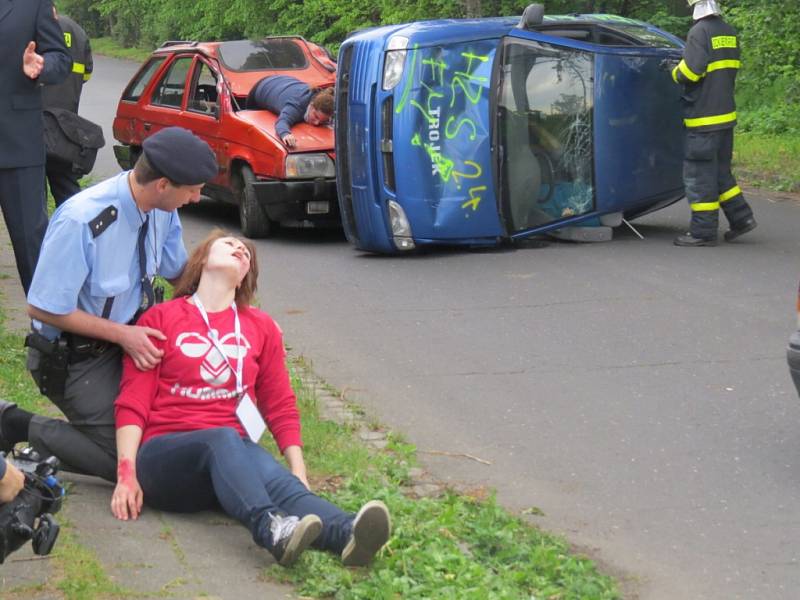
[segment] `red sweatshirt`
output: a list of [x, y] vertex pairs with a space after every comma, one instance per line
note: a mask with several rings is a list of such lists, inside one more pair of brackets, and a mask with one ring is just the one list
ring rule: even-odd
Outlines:
[[[166, 342], [150, 337], [154, 344], [165, 352], [160, 364], [152, 370], [140, 372], [127, 354], [123, 361], [123, 373], [119, 395], [115, 403], [116, 426], [137, 425], [143, 429], [142, 443], [158, 435], [220, 427], [233, 427], [246, 437], [245, 431], [235, 414], [237, 404], [235, 375], [209, 338], [208, 329], [197, 308], [184, 297], [154, 306], [141, 317], [136, 324], [158, 329], [167, 337]], [[300, 422], [295, 397], [285, 365], [285, 353], [279, 328], [267, 314], [253, 307], [239, 309], [241, 344], [244, 348], [243, 387], [257, 406], [281, 451], [291, 445], [301, 445]], [[233, 368], [237, 367], [237, 345], [234, 333], [234, 312], [230, 308], [207, 315]]]

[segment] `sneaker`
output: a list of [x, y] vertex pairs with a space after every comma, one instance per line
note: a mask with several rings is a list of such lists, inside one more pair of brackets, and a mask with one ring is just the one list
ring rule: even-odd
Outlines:
[[387, 542], [391, 533], [391, 523], [388, 509], [382, 501], [373, 500], [365, 504], [359, 511], [354, 519], [351, 537], [341, 555], [342, 563], [346, 566], [364, 566], [369, 564], [375, 555]]
[[724, 234], [724, 238], [727, 242], [731, 242], [740, 236], [746, 233], [751, 231], [757, 227], [757, 222], [752, 218], [748, 218], [740, 227], [732, 228]]
[[689, 247], [706, 246], [717, 246], [717, 238], [696, 238], [690, 233], [681, 235], [674, 239], [673, 244], [677, 246]]
[[286, 567], [294, 564], [302, 553], [314, 542], [321, 532], [322, 528], [322, 522], [318, 515], [307, 515], [301, 519], [296, 516], [273, 516], [270, 525], [270, 530], [272, 537], [272, 546], [270, 550], [278, 564]]

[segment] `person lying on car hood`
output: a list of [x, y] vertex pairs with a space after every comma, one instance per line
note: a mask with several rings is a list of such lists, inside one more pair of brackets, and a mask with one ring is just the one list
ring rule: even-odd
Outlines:
[[286, 75], [266, 76], [256, 83], [248, 97], [248, 107], [255, 109], [266, 109], [280, 116], [275, 125], [276, 132], [287, 147], [294, 147], [297, 141], [291, 132], [292, 126], [302, 121], [317, 126], [325, 125], [331, 122], [334, 108], [333, 88], [313, 89], [307, 84], [293, 77]]

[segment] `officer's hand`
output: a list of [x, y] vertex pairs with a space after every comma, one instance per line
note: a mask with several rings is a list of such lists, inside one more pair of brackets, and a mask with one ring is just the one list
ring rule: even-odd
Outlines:
[[23, 73], [31, 79], [35, 79], [39, 77], [44, 67], [44, 58], [35, 52], [36, 46], [36, 42], [30, 41], [26, 48], [23, 55]]
[[295, 147], [296, 145], [296, 139], [294, 135], [290, 133], [286, 135], [286, 136], [282, 138], [283, 143], [288, 147]]
[[23, 488], [25, 479], [24, 474], [16, 467], [7, 461], [5, 474], [0, 481], [0, 504], [7, 503], [14, 499]]
[[156, 329], [132, 325], [130, 326], [125, 326], [125, 331], [119, 343], [122, 348], [131, 358], [138, 369], [143, 371], [151, 369], [158, 365], [164, 353], [164, 351], [157, 348], [150, 339], [151, 336], [162, 341], [167, 339], [163, 333]]

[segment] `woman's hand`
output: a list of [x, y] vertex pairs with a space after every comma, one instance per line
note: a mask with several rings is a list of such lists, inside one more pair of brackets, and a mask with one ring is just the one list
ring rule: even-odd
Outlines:
[[111, 510], [115, 517], [121, 520], [137, 519], [141, 512], [143, 501], [143, 493], [135, 473], [131, 459], [121, 459], [118, 464], [117, 483], [111, 501]]
[[307, 477], [307, 476], [304, 464], [301, 468], [292, 468], [291, 470], [293, 475], [294, 475], [304, 484], [306, 488], [310, 490], [310, 486]]

